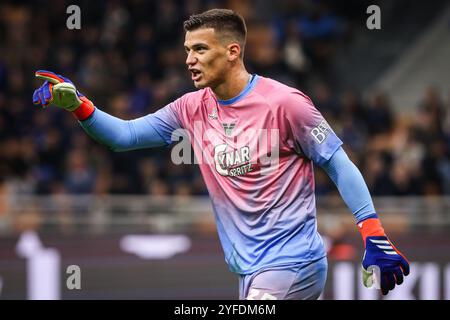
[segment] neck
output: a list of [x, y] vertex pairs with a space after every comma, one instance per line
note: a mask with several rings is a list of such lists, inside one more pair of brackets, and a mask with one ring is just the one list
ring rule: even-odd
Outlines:
[[216, 87], [212, 89], [214, 93], [219, 100], [226, 100], [234, 98], [242, 92], [248, 83], [250, 78], [250, 75], [242, 65], [241, 67], [231, 71], [226, 75], [225, 81]]

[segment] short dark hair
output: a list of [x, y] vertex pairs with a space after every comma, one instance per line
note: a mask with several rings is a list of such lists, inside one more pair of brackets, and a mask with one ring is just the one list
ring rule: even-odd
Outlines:
[[188, 20], [184, 21], [183, 26], [185, 31], [191, 31], [202, 28], [212, 28], [216, 31], [225, 35], [226, 36], [239, 43], [241, 47], [241, 55], [243, 55], [247, 32], [246, 24], [242, 16], [232, 10], [226, 9], [212, 9], [201, 13], [192, 15], [191, 15]]

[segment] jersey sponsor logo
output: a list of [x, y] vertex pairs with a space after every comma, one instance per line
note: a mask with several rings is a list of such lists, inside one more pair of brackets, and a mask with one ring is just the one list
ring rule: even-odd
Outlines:
[[[244, 131], [237, 127], [235, 123], [220, 123], [222, 127], [210, 126], [205, 129], [205, 121], [194, 121], [192, 132], [186, 129], [177, 129], [172, 134], [172, 141], [181, 141], [172, 147], [171, 156], [172, 162], [176, 164], [208, 164], [223, 176], [236, 176], [246, 174], [252, 171], [257, 171], [262, 176], [275, 174], [279, 168], [280, 146], [280, 138], [279, 129], [272, 128], [266, 129], [249, 128]], [[231, 135], [231, 137], [225, 136], [222, 130]], [[195, 152], [195, 156], [192, 155], [192, 149]]]
[[314, 138], [318, 144], [320, 144], [324, 142], [331, 130], [331, 129], [326, 120], [322, 120], [319, 125], [313, 128], [310, 133]]
[[240, 147], [242, 148], [227, 151], [228, 145], [226, 144], [221, 144], [214, 147], [214, 158], [216, 171], [223, 176], [236, 176], [243, 175], [247, 173], [252, 171], [250, 160], [250, 149], [248, 146]]

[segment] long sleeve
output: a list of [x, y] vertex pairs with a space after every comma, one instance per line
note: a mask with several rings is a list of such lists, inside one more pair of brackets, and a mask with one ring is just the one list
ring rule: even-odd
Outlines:
[[325, 170], [338, 189], [344, 201], [355, 217], [357, 222], [358, 223], [369, 218], [377, 217], [375, 209], [372, 201], [371, 196], [363, 177], [359, 170], [348, 157], [344, 150], [340, 147], [331, 157], [329, 160], [323, 163], [321, 167]]
[[171, 144], [172, 132], [181, 127], [172, 112], [171, 104], [154, 113], [132, 120], [122, 120], [106, 113], [97, 108], [92, 115], [86, 121], [78, 121], [86, 133], [95, 140], [107, 146], [114, 151], [124, 151], [163, 146]]

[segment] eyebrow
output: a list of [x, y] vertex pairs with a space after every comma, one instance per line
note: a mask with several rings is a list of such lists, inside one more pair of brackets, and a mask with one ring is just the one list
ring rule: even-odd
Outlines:
[[[204, 48], [209, 48], [209, 46], [205, 43], [197, 43], [193, 45], [192, 46], [191, 48], [195, 50], [197, 49]], [[189, 47], [185, 45], [184, 46], [185, 49], [189, 49]]]

